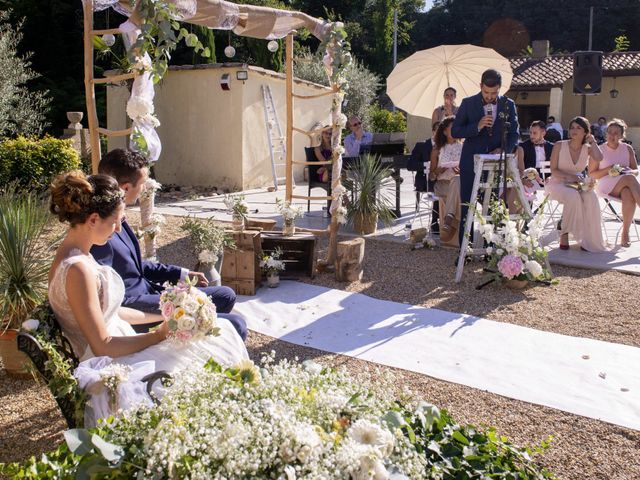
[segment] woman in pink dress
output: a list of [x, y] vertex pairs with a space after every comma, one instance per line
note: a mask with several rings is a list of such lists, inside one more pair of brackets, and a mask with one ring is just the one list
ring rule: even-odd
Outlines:
[[[630, 226], [634, 218], [636, 205], [640, 205], [640, 184], [636, 176], [638, 172], [635, 153], [632, 147], [622, 141], [625, 137], [626, 123], [619, 119], [614, 119], [607, 124], [606, 135], [607, 142], [600, 146], [603, 156], [603, 160], [599, 165], [589, 169], [590, 176], [598, 180], [597, 190], [600, 195], [614, 197], [620, 199], [622, 203], [622, 209], [623, 225], [621, 239], [621, 246], [630, 247], [629, 234]], [[612, 169], [615, 165], [619, 167]]]
[[569, 250], [569, 232], [585, 251], [595, 252], [605, 251], [606, 247], [603, 239], [601, 227], [601, 215], [598, 198], [593, 188], [593, 180], [582, 175], [588, 164], [591, 169], [597, 169], [598, 164], [602, 159], [602, 154], [590, 131], [588, 119], [582, 117], [576, 117], [570, 122], [569, 131], [569, 140], [559, 141], [554, 144], [550, 162], [551, 175], [546, 183], [545, 190], [551, 199], [563, 204], [561, 227], [560, 249]]

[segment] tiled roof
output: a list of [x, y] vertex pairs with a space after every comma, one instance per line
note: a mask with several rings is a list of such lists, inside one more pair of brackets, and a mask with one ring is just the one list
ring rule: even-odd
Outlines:
[[[512, 89], [543, 87], [548, 88], [562, 86], [564, 82], [572, 77], [573, 69], [573, 56], [568, 54], [552, 55], [543, 58], [517, 57], [509, 58], [514, 75], [511, 86]], [[603, 75], [609, 76], [640, 75], [640, 52], [612, 52], [603, 54]]]

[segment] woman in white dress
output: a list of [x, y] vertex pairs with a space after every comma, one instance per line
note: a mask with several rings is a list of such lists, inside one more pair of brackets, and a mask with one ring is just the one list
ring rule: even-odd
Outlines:
[[444, 199], [445, 206], [442, 224], [440, 228], [440, 237], [443, 242], [449, 242], [456, 234], [460, 219], [460, 174], [459, 166], [462, 149], [462, 141], [453, 137], [451, 133], [452, 124], [455, 117], [451, 116], [445, 118], [438, 126], [435, 134], [434, 145], [431, 156], [429, 176], [431, 180], [435, 180], [434, 193], [439, 197]]
[[[637, 179], [638, 167], [634, 150], [631, 146], [623, 142], [627, 125], [623, 120], [614, 119], [608, 123], [606, 131], [606, 143], [600, 146], [604, 158], [599, 165], [590, 165], [589, 175], [598, 180], [597, 189], [598, 193], [603, 196], [608, 196], [620, 199], [622, 206], [623, 227], [621, 237], [621, 246], [630, 247], [629, 231], [635, 215], [636, 206], [640, 204], [640, 184]], [[612, 176], [610, 172], [614, 165], [618, 165], [617, 175]]]
[[165, 321], [153, 332], [137, 334], [130, 324], [162, 321], [160, 315], [145, 313], [121, 306], [124, 294], [124, 282], [112, 268], [98, 264], [88, 252], [93, 244], [103, 245], [116, 232], [120, 231], [124, 210], [123, 195], [116, 181], [107, 175], [85, 176], [81, 171], [64, 173], [55, 179], [51, 188], [51, 211], [63, 222], [69, 223], [70, 227], [56, 254], [49, 276], [49, 302], [64, 332], [79, 359], [83, 361], [100, 356], [111, 357], [121, 364], [130, 365], [145, 361], [155, 361], [155, 369], [174, 373], [182, 369], [202, 365], [211, 358], [228, 367], [248, 357], [244, 343], [228, 320], [218, 317], [219, 335], [182, 345], [166, 340], [168, 329]]

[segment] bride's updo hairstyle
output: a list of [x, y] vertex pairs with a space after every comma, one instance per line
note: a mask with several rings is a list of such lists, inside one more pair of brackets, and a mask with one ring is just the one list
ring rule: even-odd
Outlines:
[[50, 210], [62, 222], [68, 222], [72, 226], [84, 223], [92, 213], [98, 213], [101, 218], [106, 218], [112, 215], [123, 201], [124, 196], [116, 180], [109, 176], [100, 174], [87, 176], [79, 170], [61, 174], [54, 179], [50, 188], [51, 196]]

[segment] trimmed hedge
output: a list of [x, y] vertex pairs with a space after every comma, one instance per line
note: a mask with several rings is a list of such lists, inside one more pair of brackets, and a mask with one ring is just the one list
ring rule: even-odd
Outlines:
[[6, 139], [0, 143], [0, 185], [5, 185], [11, 182], [16, 182], [19, 188], [43, 190], [47, 188], [55, 176], [63, 172], [81, 168], [81, 159], [69, 140], [61, 140], [47, 135], [42, 138], [20, 136], [14, 139]]

